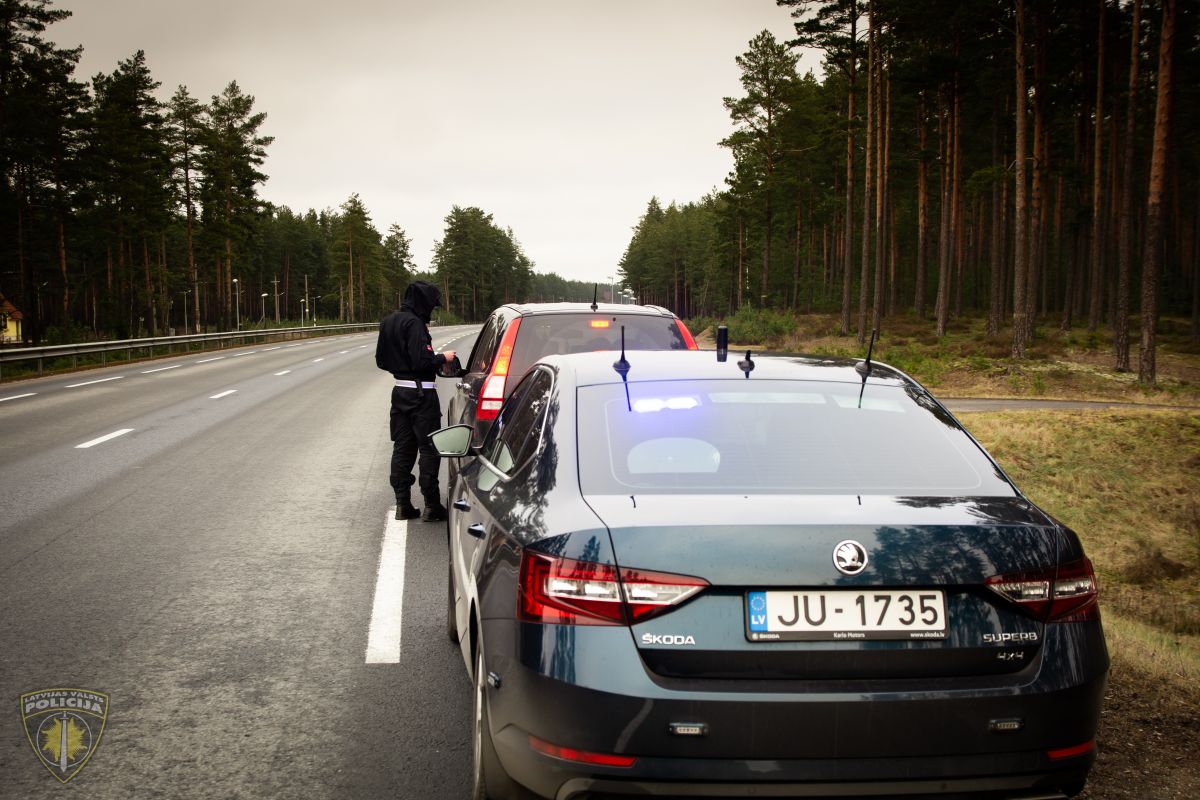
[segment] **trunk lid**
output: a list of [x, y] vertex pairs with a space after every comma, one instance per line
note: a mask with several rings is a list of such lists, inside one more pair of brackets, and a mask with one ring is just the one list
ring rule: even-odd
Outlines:
[[[1055, 525], [1021, 498], [928, 498], [695, 494], [685, 495], [588, 496], [587, 501], [609, 528], [616, 559], [622, 570], [647, 570], [697, 576], [712, 586], [678, 608], [632, 627], [633, 638], [648, 668], [665, 677], [725, 679], [908, 680], [1012, 674], [1031, 666], [1039, 655], [1044, 625], [985, 585], [987, 577], [1040, 570], [1057, 564], [1059, 543]], [[823, 626], [818, 631], [758, 634], [781, 627], [751, 614], [761, 598], [769, 601], [769, 616], [793, 621], [801, 614]], [[835, 550], [846, 541], [860, 544], [867, 562], [858, 574], [846, 574], [834, 567]], [[923, 618], [942, 630], [923, 630], [903, 624]], [[680, 525], [679, 518], [701, 518], [704, 524]], [[885, 618], [890, 631], [877, 629]]]

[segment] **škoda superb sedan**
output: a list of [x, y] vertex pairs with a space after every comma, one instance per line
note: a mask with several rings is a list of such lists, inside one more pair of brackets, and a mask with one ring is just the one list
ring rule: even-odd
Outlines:
[[1093, 571], [1076, 535], [1030, 502], [946, 409], [915, 381], [884, 364], [797, 357], [759, 357], [721, 363], [709, 351], [580, 354], [547, 358], [532, 367], [512, 393], [479, 448], [471, 446], [468, 426], [454, 426], [433, 435], [443, 456], [470, 455], [451, 490], [448, 633], [459, 646], [474, 684], [474, 796], [592, 798], [642, 794], [697, 797], [795, 796], [890, 797], [973, 794], [1019, 798], [1063, 797], [1079, 792], [1094, 759], [1096, 731], [1108, 663]]

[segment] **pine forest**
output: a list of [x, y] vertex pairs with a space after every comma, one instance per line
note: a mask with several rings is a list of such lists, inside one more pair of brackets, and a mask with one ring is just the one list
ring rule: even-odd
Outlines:
[[[733, 162], [723, 187], [681, 203], [650, 198], [619, 263], [619, 281], [639, 302], [666, 305], [684, 318], [719, 318], [747, 309], [836, 315], [840, 334], [863, 341], [895, 315], [911, 315], [939, 336], [961, 315], [986, 315], [988, 335], [1011, 337], [1011, 357], [1022, 359], [1035, 338], [1071, 328], [1112, 329], [1114, 367], [1155, 382], [1156, 328], [1164, 317], [1185, 319], [1200, 340], [1200, 6], [1175, 0], [832, 0], [777, 0], [793, 14], [795, 37], [781, 42], [765, 29], [729, 60], [743, 87], [739, 97], [712, 98], [729, 112], [730, 132], [720, 143]], [[205, 102], [180, 85], [166, 101], [141, 51], [85, 81], [75, 73], [82, 49], [59, 49], [43, 34], [67, 13], [46, 0], [0, 0], [0, 295], [23, 311], [25, 344], [146, 336], [320, 319], [370, 323], [395, 307], [405, 284], [417, 274], [409, 237], [398, 224], [381, 233], [357, 193], [324, 210], [293, 210], [265, 199], [265, 163], [273, 139], [260, 133], [267, 114], [235, 79]], [[426, 276], [443, 287], [448, 320], [477, 321], [502, 301], [591, 300], [592, 285], [535, 272], [516, 235], [480, 207], [453, 207]], [[802, 51], [821, 54], [821, 74], [798, 71]]]

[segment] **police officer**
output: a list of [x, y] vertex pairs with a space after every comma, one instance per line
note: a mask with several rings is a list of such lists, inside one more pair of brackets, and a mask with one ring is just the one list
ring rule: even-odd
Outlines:
[[[441, 296], [436, 286], [419, 280], [407, 286], [400, 310], [389, 315], [380, 324], [376, 353], [377, 366], [393, 375], [395, 382], [391, 396], [390, 435], [394, 444], [391, 462], [390, 481], [396, 497], [396, 520], [419, 517], [426, 521], [446, 520], [446, 510], [441, 502], [438, 480], [439, 459], [428, 435], [439, 428], [441, 416], [435, 381], [436, 372], [445, 364], [456, 359], [454, 350], [435, 355], [427, 326], [434, 308], [441, 306]], [[410, 492], [414, 462], [418, 463], [423, 510], [419, 512], [412, 504]]]

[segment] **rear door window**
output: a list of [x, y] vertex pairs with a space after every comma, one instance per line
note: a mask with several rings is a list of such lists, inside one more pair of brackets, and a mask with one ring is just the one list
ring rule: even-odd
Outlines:
[[501, 329], [502, 318], [498, 315], [493, 315], [485, 324], [478, 336], [467, 365], [467, 372], [472, 373], [485, 373], [489, 370]]
[[687, 346], [676, 320], [672, 317], [643, 314], [624, 314], [610, 315], [586, 313], [565, 314], [536, 314], [523, 317], [512, 357], [510, 374], [520, 376], [542, 357], [549, 355], [611, 350], [620, 351], [623, 325], [626, 350], [685, 350]]
[[551, 373], [543, 368], [526, 377], [506, 402], [492, 428], [482, 448], [482, 456], [503, 474], [510, 475], [520, 470], [536, 450], [541, 438], [543, 422], [553, 381]]

